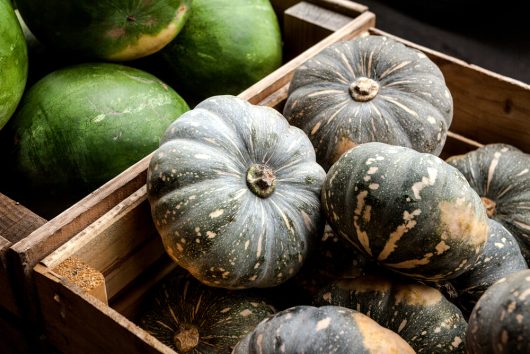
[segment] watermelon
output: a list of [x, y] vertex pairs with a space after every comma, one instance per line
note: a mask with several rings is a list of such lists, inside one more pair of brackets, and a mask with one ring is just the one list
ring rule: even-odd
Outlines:
[[221, 94], [229, 94], [236, 95], [280, 66], [282, 62], [281, 38], [278, 21], [269, 0], [194, 0], [192, 4], [192, 12], [181, 33], [159, 53], [167, 64], [171, 82], [175, 84], [182, 93], [199, 101], [210, 96]]
[[72, 1], [50, 0], [17, 0], [18, 10], [31, 31], [39, 41], [46, 45], [66, 52], [70, 52], [94, 58], [116, 61], [130, 60], [146, 56], [156, 52], [166, 45], [177, 36], [189, 15], [192, 0], [80, 0]]
[[13, 185], [21, 186], [25, 194], [18, 199], [28, 199], [27, 206], [31, 205], [33, 199], [60, 199], [65, 196], [64, 202], [73, 202], [67, 197], [83, 195], [98, 187], [156, 149], [163, 133], [170, 124], [190, 108], [177, 92], [149, 73], [122, 65], [107, 63], [87, 63], [58, 70], [46, 76], [31, 87], [20, 103], [19, 109], [7, 125], [5, 141], [11, 145], [4, 149], [10, 152], [6, 162]]
[[14, 11], [10, 0], [0, 0], [0, 130], [10, 118], [15, 110], [20, 100], [24, 90], [27, 78], [28, 66], [28, 59], [25, 38]]

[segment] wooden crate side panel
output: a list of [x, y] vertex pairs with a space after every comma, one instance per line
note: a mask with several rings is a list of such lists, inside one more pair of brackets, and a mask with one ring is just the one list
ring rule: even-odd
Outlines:
[[454, 104], [454, 112], [453, 121], [450, 127], [451, 131], [483, 144], [505, 142], [517, 147], [530, 154], [530, 85], [503, 76], [444, 54], [399, 38], [373, 28], [370, 33], [385, 35], [398, 40], [410, 46], [421, 50], [440, 67], [453, 98]]
[[41, 265], [36, 265], [35, 282], [39, 290], [38, 294], [42, 312], [42, 318], [45, 324], [45, 333], [49, 340], [58, 349], [68, 353], [161, 353], [174, 354], [176, 353], [117, 312], [98, 300], [84, 293], [75, 286], [64, 283]]
[[27, 336], [24, 330], [22, 323], [20, 323], [15, 319], [11, 318], [7, 315], [0, 312], [0, 352], [7, 354], [24, 354], [30, 352], [30, 347]]

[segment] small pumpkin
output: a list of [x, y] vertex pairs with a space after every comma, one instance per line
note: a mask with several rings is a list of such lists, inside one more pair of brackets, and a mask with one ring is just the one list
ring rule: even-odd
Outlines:
[[274, 309], [265, 302], [263, 298], [244, 291], [232, 291], [224, 289], [214, 288], [203, 285], [182, 269], [178, 269], [168, 276], [149, 293], [142, 304], [142, 310], [138, 317], [139, 325], [163, 343], [180, 353], [223, 353], [230, 352], [238, 341], [253, 329], [261, 321], [274, 313]]
[[468, 329], [466, 337], [466, 350], [472, 354], [503, 354], [530, 353], [530, 347], [530, 270], [522, 270], [502, 278], [489, 288], [478, 301], [470, 316]]
[[250, 333], [236, 345], [232, 354], [265, 353], [284, 353], [288, 354], [307, 353], [414, 353], [413, 349], [401, 338], [395, 333], [379, 325], [368, 317], [359, 312], [339, 306], [324, 306], [320, 307], [304, 306], [295, 306], [280, 312], [264, 320]]
[[314, 298], [313, 305], [318, 306], [330, 305], [347, 307], [364, 313], [382, 326], [397, 333], [419, 353], [443, 353], [464, 352], [464, 341], [467, 324], [459, 309], [434, 288], [400, 279], [391, 278], [386, 274], [370, 273], [362, 276], [337, 280], [322, 288]]
[[409, 148], [389, 145], [377, 142], [372, 142], [359, 145], [345, 153], [329, 170], [322, 191], [323, 208], [332, 229], [366, 255], [386, 268], [420, 280], [440, 281], [456, 277], [474, 264], [483, 249], [487, 239], [488, 229], [486, 211], [479, 197], [459, 171], [432, 154], [421, 153]]
[[349, 41], [337, 43], [325, 49], [299, 67], [295, 72], [289, 88], [289, 95], [283, 113], [290, 123], [303, 129], [310, 138], [315, 148], [318, 162], [327, 170], [345, 151], [358, 144], [375, 141], [409, 147], [421, 152], [439, 154], [444, 146], [448, 129], [452, 121], [453, 107], [452, 98], [440, 69], [423, 53], [384, 36], [372, 35]]
[[315, 240], [323, 229], [319, 195], [326, 174], [316, 162], [313, 148], [307, 137], [299, 128], [291, 127], [281, 114], [268, 107], [255, 106], [234, 96], [214, 96], [204, 101], [169, 126], [148, 167], [147, 190], [153, 218], [167, 252], [179, 265], [185, 268], [203, 283], [213, 286], [232, 288], [265, 287], [276, 286], [297, 273], [310, 253]]
[[491, 219], [489, 221], [489, 234], [487, 243], [482, 253], [475, 264], [466, 272], [450, 281], [451, 285], [455, 288], [456, 292], [455, 301], [467, 317], [470, 313], [479, 299], [486, 290], [494, 283], [498, 280], [510, 274], [520, 270], [529, 269], [522, 255], [518, 244], [513, 235], [509, 232], [499, 223]]
[[488, 216], [502, 224], [518, 240], [522, 252], [526, 260], [530, 265], [530, 155], [512, 146], [505, 144], [489, 144], [468, 153], [448, 158], [447, 162], [458, 169], [466, 178], [474, 190], [479, 194], [487, 208]]

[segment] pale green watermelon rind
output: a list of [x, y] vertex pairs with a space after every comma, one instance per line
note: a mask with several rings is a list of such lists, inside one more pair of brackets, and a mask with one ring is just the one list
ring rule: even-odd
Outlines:
[[20, 108], [8, 126], [14, 143], [13, 167], [18, 179], [27, 188], [38, 191], [44, 188], [64, 193], [71, 191], [90, 191], [118, 174], [157, 148], [161, 137], [168, 125], [189, 109], [185, 101], [172, 89], [152, 75], [139, 70], [116, 64], [93, 63], [73, 66], [51, 73], [30, 88], [20, 104]]
[[220, 94], [231, 94], [236, 95], [282, 65], [282, 41], [278, 21], [269, 0], [193, 0], [191, 15], [180, 34], [160, 52], [170, 68], [171, 75], [178, 86], [179, 92], [188, 92], [191, 96], [201, 99]]
[[11, 1], [7, 0], [0, 0], [0, 130], [6, 124], [13, 114], [23, 94], [26, 83], [28, 71], [28, 59], [27, 48], [23, 32], [12, 7]]

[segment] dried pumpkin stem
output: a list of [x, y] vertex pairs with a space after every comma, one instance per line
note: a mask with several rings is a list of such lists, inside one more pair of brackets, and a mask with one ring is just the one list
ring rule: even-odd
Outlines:
[[486, 209], [487, 216], [490, 218], [492, 218], [496, 213], [496, 203], [492, 200], [486, 197], [481, 197], [481, 199]]
[[369, 78], [363, 77], [359, 77], [350, 85], [349, 90], [350, 94], [354, 100], [361, 102], [365, 102], [371, 100], [378, 94], [380, 86], [377, 82]]
[[174, 342], [177, 350], [184, 353], [188, 352], [194, 349], [198, 345], [199, 341], [199, 332], [196, 326], [187, 323], [179, 326], [178, 330], [174, 336]]
[[265, 198], [270, 196], [274, 192], [275, 188], [276, 181], [276, 177], [273, 172], [268, 166], [261, 164], [252, 164], [247, 171], [247, 178], [246, 176], [247, 185], [252, 192], [261, 198]]

